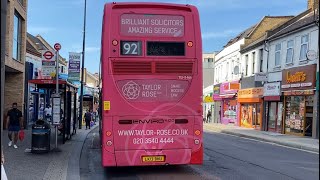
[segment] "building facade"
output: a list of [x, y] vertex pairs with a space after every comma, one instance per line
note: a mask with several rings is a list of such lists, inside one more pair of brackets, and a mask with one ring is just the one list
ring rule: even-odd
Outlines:
[[[5, 68], [4, 103], [4, 110], [5, 112], [9, 110], [14, 102], [18, 103], [18, 108], [23, 112], [25, 111], [24, 96], [24, 89], [25, 65], [26, 43], [26, 37], [27, 15], [27, 0], [12, 0], [7, 2], [7, 14], [6, 25], [5, 48]], [[4, 122], [6, 122], [6, 118], [4, 118]], [[6, 113], [3, 114], [6, 116]]]
[[[270, 89], [271, 96], [274, 100], [265, 106], [268, 110], [265, 115], [266, 115], [267, 130], [274, 129], [278, 132], [302, 136], [311, 136], [315, 138], [319, 130], [319, 119], [317, 116], [318, 109], [316, 91], [316, 78], [317, 68], [319, 61], [319, 27], [315, 21], [318, 9], [313, 9], [313, 4], [308, 1], [309, 9], [303, 12], [281, 26], [270, 31], [265, 45], [266, 49], [265, 60], [265, 69], [268, 73], [268, 82], [266, 87]], [[279, 95], [278, 88], [279, 84], [281, 93]], [[314, 2], [319, 4], [319, 0]], [[273, 87], [276, 87], [273, 92]]]

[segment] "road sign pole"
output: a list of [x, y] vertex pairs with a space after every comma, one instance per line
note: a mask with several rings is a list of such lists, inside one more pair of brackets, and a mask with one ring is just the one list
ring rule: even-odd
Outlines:
[[[59, 90], [59, 76], [58, 78], [59, 72], [59, 62], [58, 60], [59, 52], [57, 49], [56, 54], [56, 96], [59, 97], [60, 97]], [[55, 147], [57, 150], [58, 146], [57, 140], [58, 138], [58, 125], [55, 125]], [[61, 114], [60, 115], [61, 117]]]

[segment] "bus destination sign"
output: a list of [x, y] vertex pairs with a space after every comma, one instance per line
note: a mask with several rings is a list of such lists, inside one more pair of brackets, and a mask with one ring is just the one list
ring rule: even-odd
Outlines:
[[184, 23], [185, 25], [184, 17], [179, 15], [158, 15], [128, 14], [123, 14], [120, 19], [120, 23], [121, 35], [130, 36], [140, 36], [175, 37], [184, 37]]

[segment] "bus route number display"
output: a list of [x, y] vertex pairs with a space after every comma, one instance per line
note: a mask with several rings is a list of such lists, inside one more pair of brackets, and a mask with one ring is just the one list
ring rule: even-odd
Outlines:
[[121, 41], [120, 45], [122, 46], [120, 46], [121, 50], [120, 48], [121, 55], [127, 55], [136, 56], [140, 56], [142, 54], [142, 50], [141, 41]]

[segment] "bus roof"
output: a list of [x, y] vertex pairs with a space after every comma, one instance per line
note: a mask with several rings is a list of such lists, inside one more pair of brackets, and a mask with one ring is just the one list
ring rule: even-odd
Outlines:
[[180, 4], [170, 3], [166, 3], [144, 2], [115, 2], [111, 3], [106, 3], [105, 6], [106, 10], [108, 7], [112, 9], [129, 9], [140, 8], [138, 9], [145, 8], [166, 9], [178, 10], [192, 12], [197, 12], [197, 8], [195, 6], [187, 4]]

